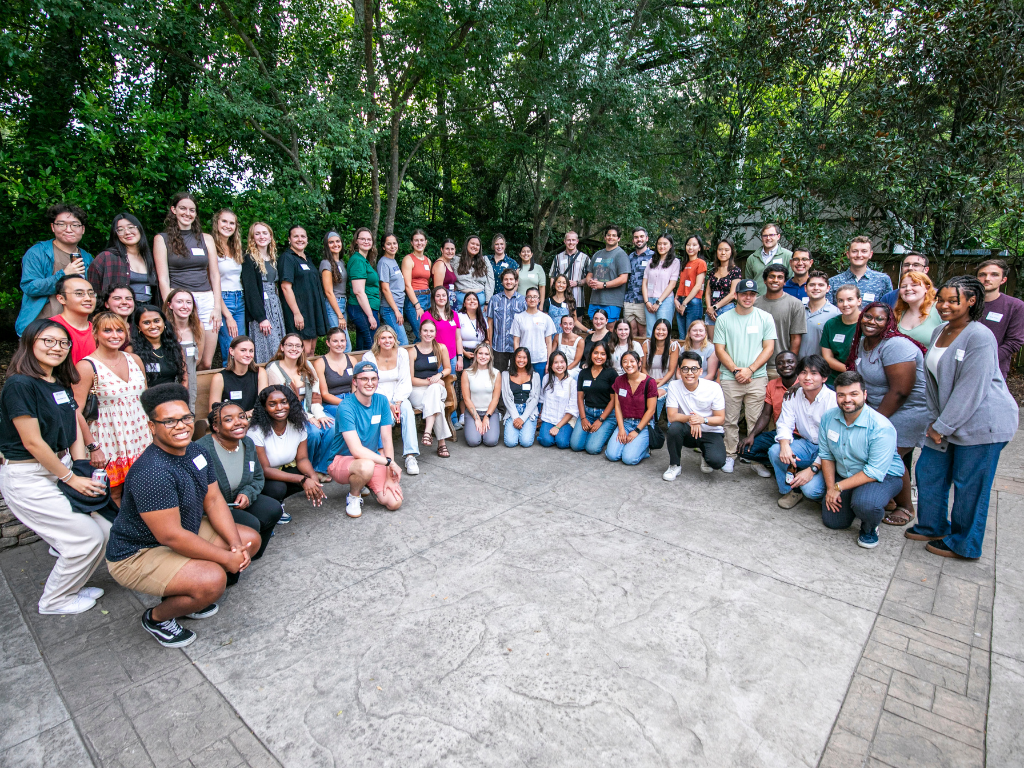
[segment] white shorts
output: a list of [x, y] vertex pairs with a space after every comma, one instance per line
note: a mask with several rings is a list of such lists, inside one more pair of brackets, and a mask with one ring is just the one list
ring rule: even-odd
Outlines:
[[205, 291], [203, 292], [192, 292], [195, 308], [204, 330], [209, 331], [213, 329], [213, 323], [211, 317], [215, 311], [214, 291]]

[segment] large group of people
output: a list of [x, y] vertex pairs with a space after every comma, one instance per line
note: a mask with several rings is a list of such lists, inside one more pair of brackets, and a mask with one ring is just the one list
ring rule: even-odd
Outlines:
[[[19, 342], [0, 396], [0, 489], [12, 512], [46, 541], [57, 560], [39, 601], [40, 613], [73, 614], [92, 608], [103, 591], [85, 584], [103, 559], [118, 584], [163, 598], [141, 618], [143, 627], [166, 647], [186, 646], [196, 635], [178, 621], [208, 618], [239, 573], [264, 555], [277, 527], [292, 522], [285, 502], [297, 494], [320, 506], [329, 483], [347, 486], [345, 513], [358, 519], [368, 496], [390, 511], [403, 505], [402, 474], [417, 475], [422, 447], [448, 460], [452, 435], [463, 429], [466, 446], [542, 447], [583, 452], [633, 467], [667, 444], [666, 482], [684, 473], [684, 447], [698, 453], [700, 473], [734, 473], [738, 462], [775, 481], [784, 510], [814, 500], [826, 527], [845, 530], [860, 520], [859, 546], [875, 547], [882, 523], [899, 527], [937, 556], [979, 558], [989, 496], [1000, 452], [1017, 430], [1017, 407], [1005, 383], [1011, 357], [1024, 343], [1024, 303], [1001, 293], [1008, 266], [997, 258], [983, 261], [974, 276], [955, 276], [936, 289], [924, 254], [906, 254], [896, 290], [886, 274], [870, 269], [871, 241], [854, 237], [846, 254], [850, 267], [834, 277], [816, 269], [809, 249], [782, 249], [780, 226], [769, 223], [741, 272], [734, 243], [723, 237], [709, 249], [699, 235], [688, 236], [679, 255], [673, 236], [634, 229], [629, 254], [615, 225], [604, 229], [604, 248], [587, 256], [571, 231], [546, 271], [527, 246], [514, 258], [499, 234], [486, 255], [481, 238], [443, 242], [437, 260], [426, 257], [427, 235], [416, 229], [405, 258], [393, 233], [376, 243], [369, 228], [357, 229], [347, 250], [339, 232], [327, 232], [318, 266], [303, 227], [292, 227], [280, 255], [271, 226], [255, 221], [243, 246], [236, 214], [218, 210], [206, 234], [192, 195], [176, 195], [152, 248], [139, 220], [127, 213], [115, 216], [107, 248], [94, 259], [80, 249], [86, 214], [70, 204], [50, 209], [54, 239], [31, 246], [23, 263]], [[224, 366], [209, 379], [209, 414], [196, 414], [198, 372], [210, 368], [218, 348]], [[196, 440], [196, 421], [205, 419], [209, 431]], [[401, 430], [401, 464], [393, 431]], [[316, 357], [318, 338], [328, 351]]]

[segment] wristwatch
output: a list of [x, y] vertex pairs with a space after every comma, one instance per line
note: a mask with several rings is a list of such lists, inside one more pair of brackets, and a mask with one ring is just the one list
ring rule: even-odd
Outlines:
[[810, 468], [811, 468], [813, 474], [818, 474], [820, 471], [820, 466], [818, 465], [812, 464]]
[[387, 467], [391, 465], [393, 461], [391, 457], [386, 457], [385, 456], [386, 460], [385, 466]]
[[703, 417], [703, 423], [704, 425], [708, 425], [709, 421], [708, 417]]
[[87, 445], [86, 447], [88, 452], [94, 452], [100, 449], [100, 445], [95, 442]]

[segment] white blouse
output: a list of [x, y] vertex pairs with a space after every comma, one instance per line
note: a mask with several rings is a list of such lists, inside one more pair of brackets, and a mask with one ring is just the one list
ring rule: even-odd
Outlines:
[[[551, 374], [545, 374], [541, 387], [541, 400], [543, 404], [542, 421], [553, 425], [558, 423], [567, 413], [574, 419], [579, 417], [577, 393], [577, 380], [571, 376], [567, 376], [563, 379], [553, 378]], [[548, 388], [549, 380], [552, 385], [550, 391]]]
[[239, 292], [243, 290], [240, 278], [241, 277], [242, 265], [231, 258], [226, 258], [218, 256], [218, 268], [220, 276], [221, 288], [222, 293], [230, 291]]
[[410, 361], [408, 351], [400, 346], [397, 350], [397, 364], [395, 369], [389, 370], [381, 369], [372, 351], [366, 351], [360, 359], [372, 362], [378, 366], [379, 382], [377, 392], [387, 397], [390, 403], [397, 403], [409, 399], [412, 392]]

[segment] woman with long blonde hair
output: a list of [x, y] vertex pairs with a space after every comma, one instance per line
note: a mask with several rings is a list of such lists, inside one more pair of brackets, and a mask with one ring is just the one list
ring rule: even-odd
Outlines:
[[464, 429], [467, 445], [473, 448], [482, 444], [491, 447], [497, 446], [500, 438], [500, 415], [496, 414], [501, 394], [501, 378], [493, 365], [493, 350], [487, 342], [480, 342], [474, 351], [473, 363], [461, 374], [463, 395], [466, 416]]
[[241, 271], [244, 258], [241, 243], [237, 215], [229, 209], [220, 209], [213, 217], [213, 236], [217, 254], [218, 271], [220, 278], [221, 312], [223, 319], [218, 335], [222, 366], [228, 360], [228, 347], [232, 339], [245, 332], [245, 309], [241, 279]]
[[363, 354], [362, 360], [374, 363], [378, 370], [378, 385], [377, 394], [382, 394], [388, 399], [395, 423], [399, 424], [401, 429], [406, 472], [411, 475], [417, 475], [419, 470], [417, 457], [420, 453], [417, 436], [414, 409], [410, 399], [412, 390], [411, 366], [409, 352], [399, 345], [394, 330], [385, 324], [376, 329], [370, 350]]
[[183, 289], [174, 289], [168, 295], [163, 307], [163, 313], [171, 324], [185, 356], [186, 367], [188, 372], [188, 385], [190, 409], [194, 410], [197, 394], [197, 362], [205, 356], [208, 341], [192, 293]]
[[250, 225], [241, 272], [245, 310], [249, 324], [249, 335], [255, 345], [255, 359], [258, 364], [266, 364], [277, 352], [285, 332], [283, 311], [278, 293], [277, 248], [273, 230], [268, 224], [259, 221]]

